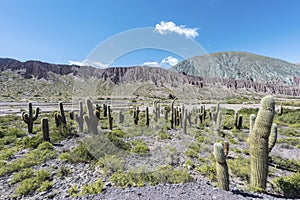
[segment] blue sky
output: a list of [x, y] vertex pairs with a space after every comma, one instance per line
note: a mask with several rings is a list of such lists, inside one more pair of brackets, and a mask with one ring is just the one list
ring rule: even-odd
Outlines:
[[[39, 60], [52, 63], [79, 63], [85, 60], [97, 46], [115, 35], [132, 29], [148, 27], [160, 27], [159, 31], [165, 31], [164, 35], [176, 34], [185, 39], [198, 43], [209, 53], [228, 51], [243, 51], [278, 58], [292, 62], [300, 62], [300, 1], [296, 0], [172, 0], [89, 0], [85, 1], [69, 0], [0, 0], [0, 23], [1, 27], [0, 34], [0, 57], [14, 58], [22, 61], [31, 60]], [[141, 65], [146, 63], [159, 64], [173, 64], [183, 59], [179, 55], [158, 48], [154, 49], [145, 48], [138, 51], [127, 52], [109, 64], [118, 66]], [[135, 43], [134, 38], [127, 43]]]

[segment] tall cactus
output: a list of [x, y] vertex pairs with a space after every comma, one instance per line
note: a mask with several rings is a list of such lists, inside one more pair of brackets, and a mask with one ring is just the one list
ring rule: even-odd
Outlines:
[[221, 133], [222, 125], [222, 115], [221, 111], [218, 111], [217, 113], [217, 117], [215, 125], [217, 133], [220, 134]]
[[252, 130], [250, 136], [250, 168], [251, 172], [250, 177], [250, 184], [253, 190], [265, 190], [267, 181], [268, 171], [268, 154], [269, 152], [268, 147], [269, 137], [275, 112], [275, 99], [271, 96], [265, 96], [261, 101], [261, 106], [259, 110]]
[[160, 106], [158, 102], [156, 101], [154, 101], [153, 106], [153, 113], [155, 114], [154, 119], [155, 122], [157, 122], [160, 117]]
[[175, 113], [174, 104], [176, 99], [175, 98], [172, 102], [171, 107], [171, 120], [170, 121], [171, 125], [171, 129], [174, 129], [175, 121], [175, 115], [176, 117]]
[[198, 115], [200, 121], [200, 125], [203, 124], [204, 120], [205, 122], [206, 114], [205, 105], [201, 105], [200, 107], [200, 111]]
[[113, 128], [113, 118], [111, 112], [110, 106], [107, 107], [108, 117], [108, 121], [109, 129], [112, 130]]
[[42, 118], [41, 123], [42, 127], [43, 137], [44, 141], [50, 142], [49, 130], [49, 126], [48, 119], [46, 118]]
[[215, 143], [214, 146], [214, 157], [216, 161], [216, 169], [217, 177], [218, 187], [223, 190], [229, 191], [229, 177], [228, 168], [226, 160], [226, 157], [224, 153], [224, 149], [222, 144], [220, 143]]
[[64, 110], [63, 105], [63, 103], [61, 102], [59, 102], [59, 106], [60, 110], [59, 112], [57, 111], [54, 112], [55, 122], [57, 127], [59, 127], [61, 125], [66, 125], [66, 119]]
[[84, 119], [88, 127], [88, 130], [93, 133], [96, 134], [98, 133], [98, 119], [95, 114], [94, 111], [92, 103], [90, 99], [86, 99], [87, 113], [88, 114], [84, 115]]
[[22, 117], [23, 121], [27, 124], [28, 129], [28, 133], [31, 134], [33, 133], [33, 122], [38, 118], [39, 112], [40, 110], [38, 106], [35, 111], [35, 115], [33, 117], [33, 112], [32, 103], [30, 102], [29, 101], [28, 106], [29, 108], [28, 113], [24, 112], [22, 112]]
[[149, 109], [150, 108], [146, 107], [146, 126], [149, 126], [150, 119], [149, 118]]
[[138, 125], [139, 118], [139, 114], [140, 112], [139, 107], [136, 107], [134, 110], [134, 124], [137, 125]]
[[122, 109], [119, 113], [119, 122], [121, 125], [124, 121], [124, 115], [122, 111]]
[[243, 116], [238, 114], [238, 112], [235, 112], [234, 119], [235, 117], [234, 122], [234, 127], [239, 130], [242, 128], [243, 120]]
[[182, 124], [183, 128], [183, 133], [186, 134], [187, 134], [187, 109], [186, 109], [184, 110], [183, 111], [184, 115], [183, 116], [183, 121], [182, 119], [183, 123], [182, 121], [183, 126]]
[[283, 106], [282, 102], [281, 102], [277, 111], [277, 112], [280, 117], [283, 113], [283, 108], [282, 104]]
[[79, 132], [83, 132], [83, 120], [84, 122], [83, 117], [83, 102], [81, 102], [83, 101], [79, 102], [79, 111], [78, 115], [77, 113], [73, 116], [76, 118], [74, 118], [75, 120], [78, 124], [79, 128]]

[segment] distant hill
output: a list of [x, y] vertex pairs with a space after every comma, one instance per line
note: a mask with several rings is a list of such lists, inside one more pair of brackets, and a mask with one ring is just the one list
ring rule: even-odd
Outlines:
[[254, 54], [242, 52], [222, 52], [220, 53], [216, 53], [193, 57], [183, 61], [174, 66], [173, 70], [184, 73], [188, 75], [204, 77], [210, 77], [226, 79], [247, 80], [257, 82], [270, 82], [276, 84], [284, 84], [296, 86], [299, 82], [298, 80], [300, 77], [300, 68], [298, 65], [287, 62], [282, 60], [269, 57], [262, 56]]
[[[4, 58], [0, 58], [0, 97], [20, 98], [32, 96], [40, 97], [57, 95], [58, 99], [62, 95], [67, 98], [71, 97], [74, 93], [86, 96], [92, 95], [107, 96], [112, 95], [143, 96], [152, 98], [160, 96], [161, 98], [178, 97], [192, 99], [199, 99], [239, 95], [244, 93], [253, 93], [295, 96], [300, 96], [300, 68], [298, 65], [277, 59], [247, 53], [235, 52], [224, 52], [194, 57], [183, 61], [169, 70], [163, 68], [143, 66], [121, 67], [113, 67], [102, 69], [86, 66], [54, 64], [38, 61], [31, 61], [21, 62], [14, 59]], [[88, 90], [92, 92], [87, 94]]]

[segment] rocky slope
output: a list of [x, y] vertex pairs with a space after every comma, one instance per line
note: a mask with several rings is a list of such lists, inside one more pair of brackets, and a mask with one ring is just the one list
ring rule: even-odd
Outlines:
[[285, 61], [269, 57], [262, 56], [249, 53], [239, 52], [222, 52], [220, 53], [216, 53], [198, 56], [185, 60], [173, 67], [173, 70], [195, 76], [218, 78], [226, 79], [243, 80], [251, 81], [256, 82], [265, 82], [277, 84], [299, 85], [300, 70], [300, 66]]

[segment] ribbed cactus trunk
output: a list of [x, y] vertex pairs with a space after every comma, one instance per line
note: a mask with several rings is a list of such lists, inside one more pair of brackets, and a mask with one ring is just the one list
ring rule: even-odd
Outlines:
[[43, 137], [44, 141], [50, 142], [49, 130], [49, 126], [48, 119], [46, 118], [42, 118], [41, 122], [42, 126]]
[[93, 133], [96, 134], [98, 133], [98, 119], [95, 115], [92, 103], [90, 99], [86, 99], [87, 113], [88, 114], [84, 116], [84, 119], [88, 127], [88, 130]]
[[112, 130], [113, 128], [113, 118], [111, 114], [111, 110], [109, 105], [107, 108], [108, 116], [108, 121], [109, 129]]
[[214, 155], [216, 162], [216, 169], [217, 177], [218, 187], [223, 190], [229, 191], [229, 177], [228, 168], [226, 160], [226, 157], [224, 153], [224, 149], [222, 144], [220, 143], [215, 143], [214, 146]]
[[29, 110], [28, 108], [28, 113], [24, 112], [22, 112], [22, 117], [23, 121], [27, 124], [28, 129], [28, 133], [31, 134], [33, 133], [33, 123], [38, 117], [40, 109], [37, 107], [35, 111], [35, 115], [33, 117], [33, 111], [32, 104], [30, 101], [28, 104]]
[[84, 122], [83, 117], [83, 102], [79, 102], [79, 114], [75, 114], [75, 119], [78, 124], [79, 128], [79, 132], [83, 132], [83, 120]]
[[124, 115], [122, 111], [120, 111], [119, 114], [119, 122], [121, 125], [124, 121]]
[[186, 108], [184, 112], [183, 110], [184, 114], [183, 118], [182, 122], [183, 120], [183, 126], [182, 124], [183, 128], [183, 133], [186, 134], [187, 134], [187, 110]]
[[149, 109], [150, 108], [146, 107], [146, 126], [149, 126], [150, 119], [149, 118]]
[[171, 120], [170, 121], [171, 125], [171, 129], [174, 129], [175, 119], [175, 113], [174, 104], [176, 99], [175, 98], [172, 102], [171, 107]]
[[253, 190], [257, 190], [261, 191], [265, 190], [267, 181], [268, 171], [268, 142], [274, 116], [275, 112], [275, 99], [271, 96], [265, 96], [261, 101], [261, 106], [258, 112], [257, 117], [255, 121], [253, 129], [250, 135], [250, 168], [251, 172], [250, 177], [250, 184]]
[[60, 111], [61, 117], [61, 123], [64, 125], [66, 125], [66, 119], [64, 110], [63, 105], [63, 103], [61, 102], [59, 102]]

